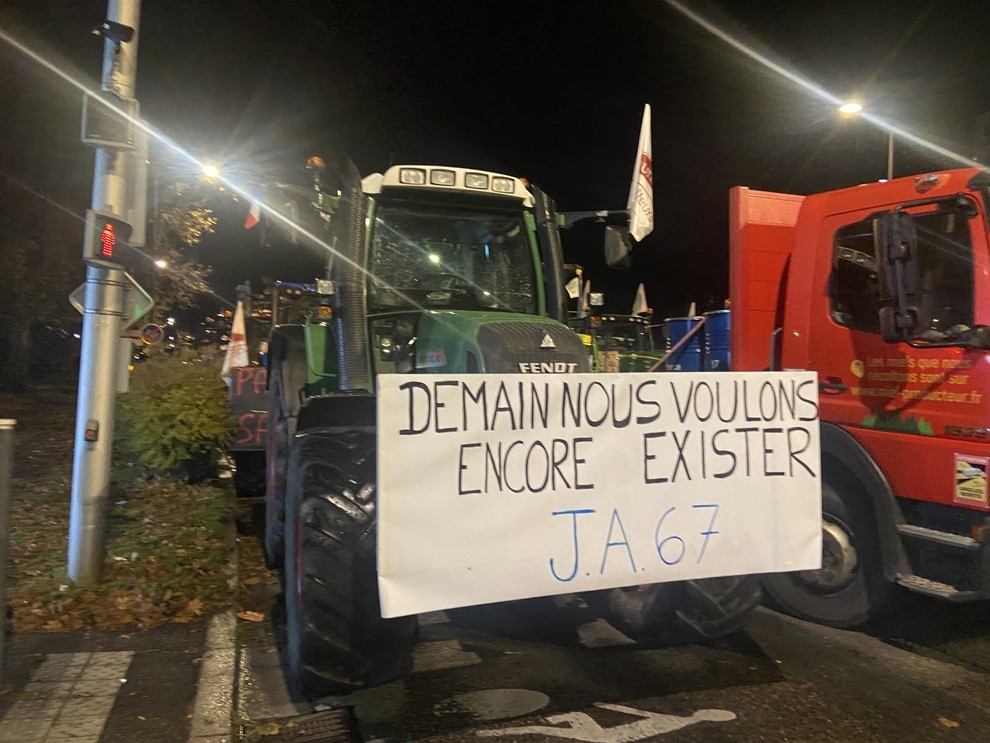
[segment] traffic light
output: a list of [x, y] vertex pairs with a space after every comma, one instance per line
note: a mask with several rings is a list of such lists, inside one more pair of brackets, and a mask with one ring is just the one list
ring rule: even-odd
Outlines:
[[84, 261], [89, 264], [110, 267], [119, 267], [125, 254], [132, 231], [132, 226], [123, 220], [99, 211], [87, 210], [84, 244]]

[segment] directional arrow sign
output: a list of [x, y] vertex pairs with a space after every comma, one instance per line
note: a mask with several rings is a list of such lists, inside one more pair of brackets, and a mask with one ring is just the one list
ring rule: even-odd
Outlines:
[[[136, 281], [129, 273], [124, 272], [125, 279], [130, 285], [128, 308], [128, 319], [122, 324], [122, 329], [127, 329], [132, 327], [154, 307], [154, 302], [152, 298]], [[71, 292], [68, 298], [70, 303], [80, 314], [84, 313], [85, 282]]]

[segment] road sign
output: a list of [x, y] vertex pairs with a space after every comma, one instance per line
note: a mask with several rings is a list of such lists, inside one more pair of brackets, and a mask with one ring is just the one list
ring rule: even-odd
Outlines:
[[[154, 307], [154, 302], [151, 296], [136, 281], [129, 273], [123, 271], [125, 279], [130, 285], [131, 292], [129, 292], [132, 301], [128, 302], [128, 316], [121, 329], [127, 329], [132, 327]], [[84, 314], [85, 282], [72, 292], [68, 297], [71, 304], [80, 314]]]
[[158, 345], [164, 338], [165, 332], [163, 327], [154, 323], [148, 323], [141, 328], [140, 333], [141, 340], [146, 344], [151, 345]]

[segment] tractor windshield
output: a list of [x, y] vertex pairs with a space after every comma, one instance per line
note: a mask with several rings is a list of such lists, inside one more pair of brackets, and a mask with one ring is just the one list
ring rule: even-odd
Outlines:
[[538, 311], [535, 269], [529, 236], [521, 212], [464, 210], [433, 206], [378, 204], [372, 230], [369, 269], [372, 276], [368, 300], [371, 311], [388, 311], [400, 309], [447, 309], [508, 311], [533, 315]]

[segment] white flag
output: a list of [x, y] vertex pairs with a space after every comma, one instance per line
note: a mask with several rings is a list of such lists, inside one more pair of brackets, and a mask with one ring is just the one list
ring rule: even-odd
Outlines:
[[570, 299], [575, 299], [579, 296], [581, 287], [580, 284], [580, 278], [575, 275], [565, 286], [565, 290]]
[[244, 314], [242, 303], [239, 299], [235, 310], [230, 337], [220, 375], [230, 384], [230, 379], [234, 368], [249, 366], [246, 340]]
[[260, 223], [261, 217], [261, 205], [259, 201], [252, 201], [244, 223], [244, 229], [252, 229]]
[[640, 241], [653, 231], [654, 223], [653, 174], [652, 157], [651, 122], [651, 110], [649, 104], [645, 104], [637, 153], [627, 205], [630, 218], [629, 230], [634, 239]]
[[637, 289], [631, 313], [633, 315], [638, 315], [649, 311], [649, 307], [645, 292], [645, 288], [643, 283], [640, 283]]

